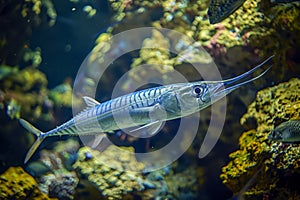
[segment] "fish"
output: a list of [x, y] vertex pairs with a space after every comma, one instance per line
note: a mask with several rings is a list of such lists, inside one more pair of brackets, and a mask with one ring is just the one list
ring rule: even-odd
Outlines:
[[[231, 92], [245, 84], [255, 80], [264, 75], [271, 67], [271, 65], [260, 74], [250, 79], [251, 75], [270, 61], [273, 56], [271, 56], [256, 67], [236, 77], [230, 79], [218, 81], [200, 81], [184, 83], [178, 83], [159, 86], [137, 91], [121, 96], [112, 99], [101, 103], [90, 97], [86, 96], [82, 98], [88, 107], [63, 124], [47, 132], [42, 132], [25, 120], [21, 118], [19, 120], [20, 124], [29, 132], [36, 135], [37, 139], [33, 144], [26, 155], [24, 163], [28, 161], [45, 138], [53, 136], [60, 136], [64, 135], [73, 136], [96, 135], [96, 138], [93, 145], [95, 148], [101, 141], [105, 137], [105, 133], [111, 133], [117, 130], [129, 129], [130, 134], [136, 134], [142, 137], [149, 137], [154, 135], [160, 131], [166, 121], [181, 118], [197, 112], [213, 104]], [[242, 82], [239, 80], [248, 79]]]
[[41, 177], [41, 176], [51, 172], [53, 172], [51, 168], [44, 163], [40, 161], [32, 161], [34, 162], [30, 162], [25, 168], [27, 172], [31, 175], [35, 177]]
[[245, 1], [246, 0], [211, 0], [210, 3], [208, 10], [208, 12], [209, 20], [211, 24], [215, 24], [220, 22], [222, 21], [234, 12], [240, 7], [242, 6]]
[[[242, 6], [245, 1], [246, 0], [211, 0], [210, 3], [208, 10], [208, 13], [210, 24], [215, 24], [221, 22], [233, 13], [239, 8]], [[300, 0], [271, 0], [271, 3], [284, 3], [299, 2]]]
[[274, 129], [268, 136], [268, 139], [275, 141], [286, 143], [296, 143], [300, 142], [300, 120], [291, 120], [284, 122], [279, 125], [276, 127]]
[[287, 3], [296, 2], [300, 2], [300, 0], [271, 0], [272, 3]]

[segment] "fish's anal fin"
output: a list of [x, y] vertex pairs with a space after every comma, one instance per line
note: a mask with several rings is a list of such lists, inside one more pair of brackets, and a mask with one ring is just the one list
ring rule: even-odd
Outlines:
[[[147, 138], [153, 136], [160, 131], [163, 126], [165, 122], [166, 121], [156, 121], [145, 125], [129, 131], [131, 134], [129, 135], [136, 136], [137, 136], [141, 138]], [[137, 133], [139, 134], [136, 134]]]
[[105, 134], [97, 134], [94, 139], [93, 144], [92, 142], [91, 148], [95, 149], [101, 142], [105, 136]]
[[84, 96], [83, 99], [87, 106], [88, 107], [93, 107], [100, 104], [101, 103], [96, 100], [90, 97], [86, 96]]

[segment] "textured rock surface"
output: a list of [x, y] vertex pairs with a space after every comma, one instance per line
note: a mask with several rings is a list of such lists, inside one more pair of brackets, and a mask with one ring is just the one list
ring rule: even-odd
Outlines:
[[7, 171], [0, 175], [0, 199], [21, 199], [19, 200], [26, 199], [40, 199], [45, 200], [50, 199], [47, 195], [41, 192], [38, 188], [36, 181], [20, 167], [10, 167]]
[[299, 176], [300, 161], [299, 157], [300, 153], [300, 144], [283, 144], [279, 142], [270, 141], [267, 137], [271, 130], [282, 122], [292, 119], [300, 119], [300, 79], [291, 79], [290, 81], [259, 91], [255, 101], [249, 106], [248, 111], [241, 119], [241, 123], [249, 129], [240, 136], [239, 143], [239, 149], [230, 155], [231, 161], [222, 170], [221, 178], [224, 184], [228, 186], [234, 193], [238, 193], [242, 188], [253, 176], [256, 172], [260, 170], [259, 174], [254, 179], [250, 187], [245, 194], [246, 196], [259, 199], [264, 195], [268, 196], [272, 199], [300, 198], [299, 185], [295, 183]]

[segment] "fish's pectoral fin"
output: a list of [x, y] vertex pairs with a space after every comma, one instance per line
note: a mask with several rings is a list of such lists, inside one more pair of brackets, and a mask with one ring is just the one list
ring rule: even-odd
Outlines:
[[96, 100], [90, 97], [86, 96], [84, 96], [83, 99], [87, 106], [88, 107], [93, 107], [100, 104], [101, 103]]
[[[154, 135], [160, 131], [163, 126], [165, 122], [166, 121], [156, 121], [145, 125], [129, 131], [132, 135], [133, 136], [137, 136], [137, 135], [142, 138], [145, 138], [150, 137]], [[139, 134], [136, 134], [137, 133]]]
[[30, 124], [30, 123], [23, 119], [19, 119], [20, 124], [28, 131], [32, 133], [38, 137], [27, 153], [25, 159], [24, 163], [28, 163], [27, 162], [32, 156], [37, 149], [43, 141], [45, 138], [46, 137], [42, 137], [43, 133], [44, 132], [42, 132]]
[[156, 104], [151, 106], [139, 108], [135, 108], [130, 111], [132, 113], [140, 113], [145, 114], [143, 113], [148, 113], [150, 118], [152, 122], [150, 123], [153, 123], [159, 121], [166, 121], [167, 117], [166, 110], [158, 103]]

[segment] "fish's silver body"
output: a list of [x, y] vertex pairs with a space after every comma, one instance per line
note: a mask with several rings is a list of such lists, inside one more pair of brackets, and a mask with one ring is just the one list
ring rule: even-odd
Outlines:
[[157, 133], [166, 121], [187, 116], [191, 114], [199, 111], [207, 107], [241, 86], [254, 80], [260, 77], [267, 72], [270, 67], [257, 76], [241, 83], [237, 83], [239, 80], [247, 78], [255, 71], [260, 68], [272, 58], [272, 56], [258, 66], [241, 75], [231, 79], [219, 81], [200, 81], [189, 83], [179, 83], [161, 86], [138, 91], [100, 103], [89, 97], [82, 97], [87, 105], [87, 108], [65, 123], [47, 132], [41, 132], [26, 121], [20, 118], [20, 123], [29, 131], [38, 136], [37, 140], [33, 145], [27, 154], [25, 161], [26, 163], [40, 144], [45, 138], [50, 136], [73, 135], [102, 134], [106, 132], [110, 132], [121, 129], [129, 129], [130, 133], [140, 136], [144, 135], [148, 137]]

